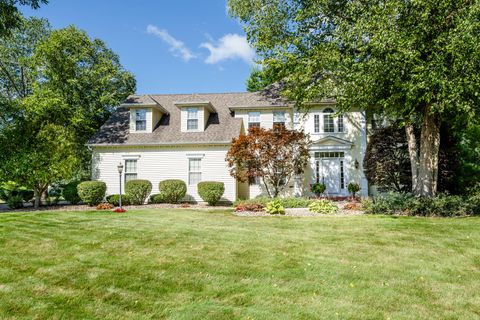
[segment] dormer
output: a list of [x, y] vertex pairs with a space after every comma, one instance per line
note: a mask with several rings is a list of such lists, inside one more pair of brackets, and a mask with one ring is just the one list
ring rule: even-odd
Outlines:
[[129, 109], [130, 113], [130, 133], [149, 133], [153, 132], [153, 131], [164, 114], [168, 114], [168, 111], [164, 108], [150, 96], [130, 96], [121, 106]]
[[191, 102], [175, 102], [174, 104], [180, 109], [181, 113], [181, 132], [201, 132], [205, 131], [209, 117], [211, 113], [216, 113], [216, 111], [212, 104], [208, 101], [195, 101]]

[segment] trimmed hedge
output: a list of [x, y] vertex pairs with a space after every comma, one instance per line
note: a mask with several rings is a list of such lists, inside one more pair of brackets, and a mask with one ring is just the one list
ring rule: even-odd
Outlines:
[[202, 199], [210, 205], [215, 206], [219, 201], [223, 195], [225, 190], [224, 183], [222, 182], [208, 181], [204, 181], [197, 184], [198, 193]]
[[72, 181], [70, 182], [64, 186], [62, 193], [64, 199], [69, 202], [69, 203], [74, 205], [80, 202], [81, 200], [80, 196], [78, 194], [77, 188], [79, 183], [81, 183], [78, 181]]
[[137, 179], [138, 180], [132, 180], [128, 181], [125, 185], [125, 192], [128, 196], [131, 203], [135, 205], [140, 205], [144, 204], [146, 200], [152, 189], [152, 185], [150, 181]]
[[186, 195], [187, 187], [185, 182], [181, 180], [172, 179], [170, 180], [164, 180], [159, 183], [159, 194], [163, 202], [170, 203], [177, 203], [183, 199]]
[[[119, 202], [120, 198], [119, 194], [114, 194], [106, 197], [107, 202], [115, 206], [119, 206]], [[122, 194], [122, 206], [127, 206], [131, 204], [130, 196], [127, 194]]]
[[77, 188], [78, 194], [82, 201], [91, 206], [97, 205], [102, 202], [105, 196], [106, 190], [106, 183], [99, 181], [86, 181], [78, 184]]
[[165, 202], [162, 195], [158, 194], [155, 194], [151, 195], [149, 199], [149, 203], [155, 204], [164, 203], [165, 203]]

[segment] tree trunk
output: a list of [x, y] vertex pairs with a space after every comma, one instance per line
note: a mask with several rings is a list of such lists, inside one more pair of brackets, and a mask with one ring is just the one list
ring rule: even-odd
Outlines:
[[46, 186], [40, 185], [40, 184], [34, 186], [34, 208], [37, 209], [41, 205], [41, 201], [43, 194], [46, 190]]
[[412, 192], [415, 193], [417, 188], [418, 176], [419, 162], [418, 149], [417, 140], [415, 136], [413, 124], [410, 123], [405, 126], [408, 145], [408, 149], [410, 160], [411, 165], [412, 185]]
[[421, 196], [426, 196], [430, 197], [435, 196], [437, 191], [438, 169], [439, 156], [440, 136], [440, 122], [438, 116], [437, 116], [431, 112], [431, 107], [426, 107], [424, 113], [421, 134], [418, 174], [418, 179], [414, 194]]

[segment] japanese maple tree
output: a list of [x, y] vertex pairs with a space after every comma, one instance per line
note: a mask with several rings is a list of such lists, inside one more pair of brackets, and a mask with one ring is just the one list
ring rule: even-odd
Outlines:
[[283, 127], [279, 127], [274, 129], [268, 129], [252, 127], [247, 134], [240, 135], [239, 137], [234, 139], [225, 159], [230, 167], [230, 174], [241, 182], [251, 181], [255, 179], [260, 179], [267, 193], [271, 197], [276, 197], [290, 181], [293, 176], [302, 174], [304, 171], [309, 159], [308, 147], [309, 141], [309, 137], [303, 131], [289, 130]]

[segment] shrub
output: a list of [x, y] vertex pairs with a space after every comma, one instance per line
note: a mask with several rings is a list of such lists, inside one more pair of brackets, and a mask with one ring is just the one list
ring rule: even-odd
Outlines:
[[[106, 199], [108, 203], [113, 205], [114, 206], [119, 206], [120, 204], [119, 202], [120, 198], [119, 194], [114, 194], [106, 197]], [[130, 196], [127, 194], [122, 194], [122, 206], [126, 206], [130, 205], [131, 201], [130, 200]]]
[[128, 196], [131, 203], [135, 205], [140, 205], [144, 204], [146, 200], [152, 189], [152, 185], [150, 181], [137, 179], [138, 180], [132, 180], [128, 181], [125, 185], [125, 192]]
[[234, 206], [242, 205], [247, 204], [256, 204], [260, 205], [264, 207], [266, 206], [268, 202], [272, 201], [272, 198], [267, 197], [263, 196], [259, 196], [253, 199], [241, 199], [237, 200], [234, 202]]
[[112, 204], [108, 203], [101, 203], [97, 205], [96, 209], [99, 210], [109, 210], [114, 208], [114, 206]]
[[313, 192], [317, 197], [324, 193], [326, 189], [326, 185], [322, 183], [315, 183], [311, 185], [311, 192]]
[[105, 196], [106, 188], [106, 183], [99, 181], [86, 181], [78, 184], [77, 188], [78, 194], [82, 201], [87, 204], [91, 206], [97, 205], [102, 202]]
[[181, 180], [170, 179], [172, 180], [164, 180], [159, 183], [159, 192], [164, 202], [171, 203], [177, 203], [185, 197], [187, 189], [186, 183]]
[[281, 205], [285, 208], [308, 208], [308, 207], [314, 200], [302, 197], [287, 197], [285, 198], [278, 198], [279, 201]]
[[64, 187], [62, 192], [63, 198], [71, 204], [75, 205], [75, 204], [79, 203], [81, 199], [80, 198], [78, 194], [77, 187], [79, 183], [79, 181], [72, 181], [67, 184]]
[[235, 211], [238, 212], [242, 212], [249, 211], [256, 212], [263, 211], [265, 207], [264, 205], [257, 203], [240, 203], [242, 204], [237, 204], [235, 207]]
[[361, 190], [360, 186], [359, 184], [354, 182], [350, 182], [347, 187], [348, 191], [352, 194], [352, 197], [355, 198], [357, 192]]
[[34, 191], [21, 186], [15, 182], [11, 181], [9, 181], [4, 183], [0, 184], [0, 199], [8, 203], [8, 202], [11, 197], [15, 197], [17, 198], [11, 200], [12, 203], [15, 203], [18, 198], [17, 196], [21, 196], [22, 200], [23, 201], [27, 202], [33, 199], [34, 195]]
[[268, 203], [265, 209], [266, 212], [270, 214], [285, 214], [285, 208], [283, 207], [278, 199], [274, 199]]
[[11, 209], [15, 209], [22, 208], [23, 206], [23, 198], [21, 194], [17, 194], [9, 197], [8, 198], [6, 202], [9, 208]]
[[349, 202], [351, 203], [346, 203], [343, 208], [346, 210], [353, 210], [357, 211], [362, 210], [362, 204], [359, 202]]
[[338, 209], [337, 205], [330, 201], [325, 199], [321, 199], [313, 202], [309, 205], [309, 211], [314, 213], [327, 214], [333, 214], [337, 213]]
[[223, 195], [225, 190], [224, 183], [222, 182], [208, 181], [204, 181], [199, 183], [198, 183], [197, 187], [198, 191], [198, 193], [202, 199], [210, 205], [215, 206]]
[[161, 194], [152, 194], [149, 199], [149, 203], [155, 204], [164, 203], [166, 202]]

